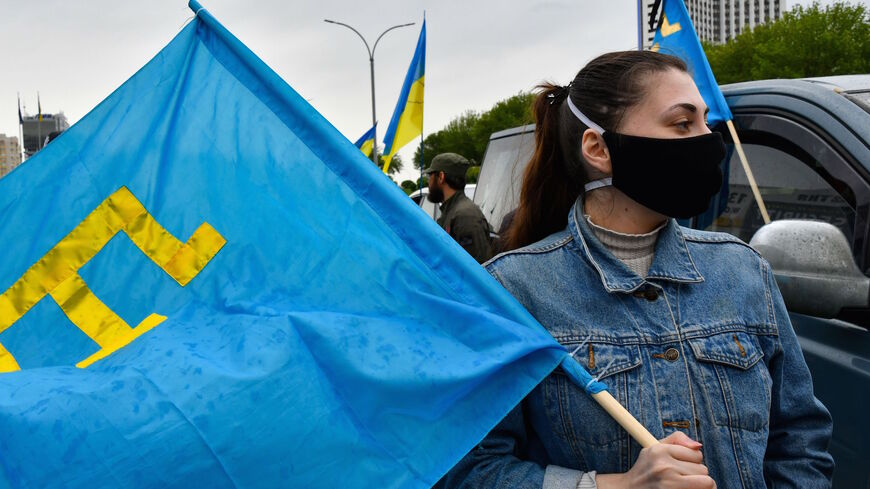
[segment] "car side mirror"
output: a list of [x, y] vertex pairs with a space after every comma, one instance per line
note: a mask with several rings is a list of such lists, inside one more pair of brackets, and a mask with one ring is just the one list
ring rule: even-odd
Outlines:
[[827, 318], [836, 317], [843, 308], [856, 307], [862, 308], [870, 306], [870, 279], [861, 273], [854, 260], [847, 238], [837, 227], [825, 222], [798, 220], [779, 220], [759, 228], [749, 243], [771, 264], [776, 280], [789, 311]]

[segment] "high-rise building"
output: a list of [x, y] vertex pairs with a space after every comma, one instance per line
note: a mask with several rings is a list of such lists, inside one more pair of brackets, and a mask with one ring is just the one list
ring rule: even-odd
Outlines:
[[[762, 23], [779, 20], [785, 8], [785, 0], [684, 0], [696, 31], [700, 40], [716, 44], [725, 43], [746, 30], [750, 30]], [[661, 1], [651, 0], [643, 0], [644, 49], [650, 48], [661, 13]], [[651, 14], [654, 21], [650, 23]]]
[[31, 157], [45, 145], [48, 140], [52, 139], [70, 127], [63, 112], [55, 114], [42, 114], [40, 119], [40, 115], [27, 115], [23, 116], [22, 126], [23, 132], [23, 144], [25, 152], [25, 158]]
[[0, 177], [4, 176], [19, 165], [21, 162], [21, 153], [18, 138], [13, 136], [8, 137], [4, 134], [0, 133]]

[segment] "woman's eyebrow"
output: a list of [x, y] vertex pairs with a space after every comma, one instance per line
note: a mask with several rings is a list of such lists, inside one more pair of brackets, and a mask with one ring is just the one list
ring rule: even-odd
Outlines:
[[[682, 109], [692, 113], [696, 113], [698, 109], [695, 105], [690, 103], [685, 102], [683, 103], [679, 103], [674, 105], [667, 109], [666, 113], [669, 113], [673, 111], [678, 109]], [[709, 107], [705, 107], [704, 113], [705, 117], [709, 112]]]

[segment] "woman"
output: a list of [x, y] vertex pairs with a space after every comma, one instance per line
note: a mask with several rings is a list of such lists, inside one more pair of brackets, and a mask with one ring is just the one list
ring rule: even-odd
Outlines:
[[584, 67], [567, 88], [544, 84], [536, 102], [536, 150], [525, 173], [520, 202], [507, 237], [507, 251], [485, 266], [588, 370], [663, 443], [643, 451], [606, 413], [556, 369], [442, 480], [447, 487], [552, 488], [596, 487], [829, 487], [834, 463], [827, 450], [832, 428], [829, 413], [813, 395], [811, 379], [769, 266], [751, 247], [729, 235], [680, 228], [674, 219], [694, 216], [704, 210], [721, 186], [720, 164], [726, 153], [722, 137], [706, 128], [706, 106], [681, 60], [657, 53], [632, 51], [604, 54]]

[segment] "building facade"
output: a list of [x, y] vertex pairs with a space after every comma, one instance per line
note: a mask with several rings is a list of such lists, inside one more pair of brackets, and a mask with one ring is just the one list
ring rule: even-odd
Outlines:
[[47, 142], [70, 127], [64, 114], [61, 112], [56, 114], [42, 114], [41, 121], [38, 115], [27, 115], [23, 117], [22, 125], [23, 133], [23, 143], [25, 155], [25, 159], [32, 156], [41, 149]]
[[[749, 30], [762, 23], [779, 20], [785, 8], [785, 0], [684, 0], [696, 31], [700, 40], [716, 44], [724, 43], [734, 38], [742, 32]], [[643, 25], [645, 30], [644, 43], [644, 49], [650, 49], [660, 15], [661, 7], [653, 12], [657, 2], [653, 0], [643, 0]], [[654, 22], [650, 23], [651, 15]]]
[[21, 162], [21, 149], [19, 143], [18, 138], [13, 136], [8, 137], [4, 134], [0, 133], [0, 177], [4, 176], [18, 166]]

